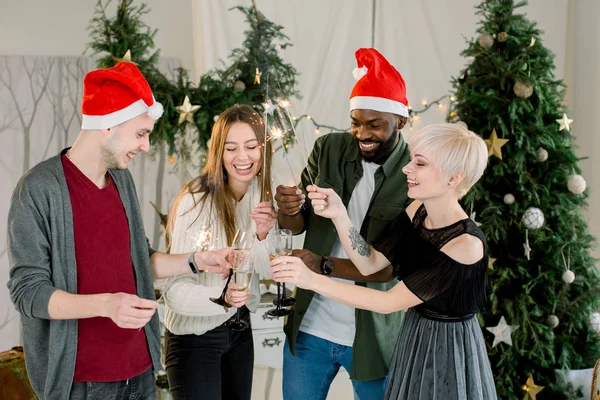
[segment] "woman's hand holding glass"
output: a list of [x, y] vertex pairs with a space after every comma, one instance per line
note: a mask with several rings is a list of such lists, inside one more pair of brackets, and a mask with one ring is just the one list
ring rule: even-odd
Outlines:
[[[234, 277], [233, 281], [234, 285], [230, 281], [227, 286], [227, 299], [228, 303], [237, 308], [235, 320], [226, 321], [226, 325], [230, 330], [239, 331], [249, 328], [248, 323], [240, 319], [240, 308], [245, 304], [250, 293], [249, 287], [254, 271], [254, 259], [249, 249], [238, 249], [234, 254], [232, 262]], [[235, 306], [232, 301], [236, 303]]]
[[[233, 265], [238, 252], [248, 252], [254, 242], [254, 232], [242, 230], [237, 230], [235, 237], [234, 237], [232, 245], [227, 254], [227, 258], [232, 267]], [[220, 296], [217, 298], [209, 298], [214, 303], [228, 308], [232, 306], [225, 300], [229, 284], [233, 275], [233, 268], [223, 272], [223, 279], [227, 278], [228, 280], [225, 285]]]
[[257, 233], [257, 237], [261, 240], [266, 239], [267, 235], [275, 225], [277, 217], [277, 213], [272, 203], [270, 202], [261, 202], [255, 207], [250, 215], [256, 224]]
[[[270, 260], [283, 255], [291, 255], [292, 251], [292, 232], [287, 229], [280, 229], [269, 232], [267, 244]], [[277, 308], [267, 311], [267, 314], [271, 316], [280, 317], [291, 314], [290, 310], [283, 308], [295, 304], [295, 299], [286, 295], [285, 283], [282, 287], [278, 281], [277, 286], [277, 296], [274, 302]]]
[[321, 188], [315, 185], [309, 185], [307, 188], [308, 196], [311, 200], [312, 207], [316, 215], [334, 220], [346, 213], [346, 209], [341, 199], [335, 191], [329, 188]]
[[246, 304], [250, 298], [251, 294], [250, 290], [246, 287], [242, 285], [234, 283], [232, 280], [228, 285], [225, 299], [231, 307], [236, 308], [240, 308]]
[[271, 272], [272, 278], [275, 282], [288, 283], [292, 283], [296, 286], [301, 288], [310, 290], [313, 278], [316, 274], [309, 269], [300, 258], [292, 256], [282, 256], [276, 258], [271, 261]]

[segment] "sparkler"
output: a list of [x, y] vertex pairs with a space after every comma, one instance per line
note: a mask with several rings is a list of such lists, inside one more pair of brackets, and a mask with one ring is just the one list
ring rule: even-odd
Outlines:
[[[291, 102], [287, 99], [281, 99], [278, 104], [280, 108], [284, 109], [293, 133], [295, 139], [297, 143], [298, 141], [298, 136], [296, 132], [294, 123], [291, 115], [289, 111], [289, 109], [291, 106]], [[314, 181], [311, 174], [309, 169], [307, 165], [307, 168], [306, 168], [311, 184], [314, 185]], [[287, 152], [286, 154], [286, 160], [287, 158]]]

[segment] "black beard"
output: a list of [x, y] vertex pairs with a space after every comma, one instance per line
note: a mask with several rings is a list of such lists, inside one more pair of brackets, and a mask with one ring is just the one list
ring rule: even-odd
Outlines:
[[[364, 160], [368, 162], [372, 162], [378, 164], [383, 164], [396, 146], [399, 133], [399, 129], [394, 129], [386, 142], [381, 142], [377, 141], [380, 145], [375, 153], [367, 156], [361, 151]], [[368, 143], [367, 141], [363, 143]]]

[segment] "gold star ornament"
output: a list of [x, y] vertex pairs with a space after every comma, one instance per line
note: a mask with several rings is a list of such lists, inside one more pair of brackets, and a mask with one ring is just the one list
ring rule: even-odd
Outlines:
[[113, 57], [113, 59], [117, 62], [129, 62], [135, 64], [133, 65], [138, 65], [138, 64], [132, 61], [131, 54], [130, 50], [128, 49], [122, 58]]
[[498, 138], [495, 129], [493, 129], [492, 133], [489, 139], [484, 139], [487, 146], [488, 152], [488, 157], [494, 155], [502, 160], [502, 153], [501, 149], [510, 139], [502, 139]]
[[193, 114], [200, 109], [200, 105], [192, 105], [190, 101], [188, 96], [186, 95], [184, 102], [181, 106], [176, 107], [177, 111], [180, 113], [178, 123], [179, 126], [185, 121], [189, 122], [194, 123]]
[[489, 257], [488, 262], [488, 267], [491, 271], [492, 270], [494, 269], [494, 263], [495, 263], [497, 259], [495, 258]]
[[535, 384], [531, 375], [530, 375], [527, 380], [526, 384], [521, 387], [521, 388], [525, 394], [523, 400], [537, 400], [537, 394], [538, 394], [545, 388], [542, 386], [535, 385]]
[[261, 77], [262, 73], [259, 70], [259, 68], [256, 68], [255, 76], [254, 80], [254, 84], [260, 84]]

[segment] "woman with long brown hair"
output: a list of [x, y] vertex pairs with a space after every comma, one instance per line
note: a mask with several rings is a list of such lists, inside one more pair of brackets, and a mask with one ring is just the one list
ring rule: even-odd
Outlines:
[[[256, 239], [251, 251], [258, 273], [268, 277], [269, 271], [268, 253], [263, 242], [275, 224], [276, 214], [271, 201], [271, 150], [269, 142], [264, 152], [265, 131], [263, 122], [257, 112], [245, 105], [234, 105], [220, 114], [213, 128], [207, 164], [200, 175], [186, 185], [178, 197], [171, 212], [167, 230], [171, 239], [171, 253], [189, 252], [201, 241], [201, 245], [211, 248], [230, 247], [237, 229], [256, 232]], [[219, 297], [225, 283], [220, 274], [200, 273], [180, 276], [172, 282], [166, 295], [165, 323], [166, 329], [166, 367], [169, 383], [174, 399], [200, 398], [215, 399], [250, 399], [254, 354], [251, 328], [238, 332], [228, 330], [225, 323], [234, 316], [234, 311], [211, 302], [210, 297]], [[259, 276], [255, 273], [249, 286], [250, 296], [240, 291], [229, 290], [226, 299], [232, 306], [240, 308], [241, 319], [249, 321], [249, 310], [254, 311], [260, 301]]]

